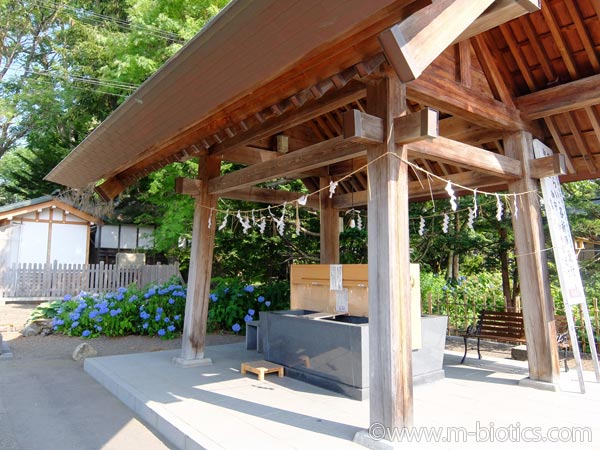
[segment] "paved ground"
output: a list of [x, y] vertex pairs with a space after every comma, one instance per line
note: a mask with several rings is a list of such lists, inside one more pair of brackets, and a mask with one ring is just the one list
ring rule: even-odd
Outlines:
[[[0, 450], [123, 450], [134, 449], [155, 450], [171, 448], [157, 437], [133, 412], [83, 371], [82, 364], [71, 359], [74, 348], [84, 340], [59, 335], [42, 337], [38, 336], [25, 338], [18, 333], [3, 331], [2, 335], [9, 345], [14, 355], [13, 359], [0, 361]], [[122, 338], [103, 338], [88, 340], [98, 351], [100, 356], [174, 349], [181, 348], [180, 340], [166, 341], [149, 337], [131, 336]], [[0, 305], [0, 330], [21, 329], [34, 305]], [[209, 336], [209, 344], [232, 342], [240, 339], [234, 336]]]

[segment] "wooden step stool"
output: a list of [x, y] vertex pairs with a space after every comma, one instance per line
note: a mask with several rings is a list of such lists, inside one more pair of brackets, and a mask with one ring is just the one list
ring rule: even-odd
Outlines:
[[272, 373], [277, 372], [279, 377], [284, 377], [284, 370], [283, 366], [276, 364], [263, 360], [257, 360], [259, 361], [245, 362], [241, 363], [241, 374], [244, 375], [248, 371], [257, 374], [259, 381], [264, 381], [264, 375], [268, 373]]

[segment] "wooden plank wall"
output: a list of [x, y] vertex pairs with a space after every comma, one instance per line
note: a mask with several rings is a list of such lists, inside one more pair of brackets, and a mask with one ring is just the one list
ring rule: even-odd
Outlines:
[[102, 263], [95, 265], [71, 264], [46, 264], [24, 263], [11, 266], [0, 270], [0, 298], [62, 297], [67, 294], [75, 295], [82, 291], [93, 293], [98, 293], [114, 291], [121, 287], [127, 287], [133, 284], [140, 288], [152, 283], [164, 283], [174, 276], [181, 278], [178, 265], [168, 265], [120, 266]]

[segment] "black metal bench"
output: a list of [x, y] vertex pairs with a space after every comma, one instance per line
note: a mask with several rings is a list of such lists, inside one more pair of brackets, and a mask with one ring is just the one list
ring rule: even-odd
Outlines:
[[480, 314], [476, 325], [470, 325], [467, 329], [463, 336], [464, 340], [465, 352], [460, 364], [462, 364], [466, 358], [468, 348], [467, 343], [467, 338], [477, 338], [477, 350], [479, 359], [481, 359], [480, 344], [480, 339], [488, 339], [498, 341], [521, 343], [525, 343], [525, 332], [522, 314], [514, 312], [505, 312], [491, 311], [484, 310]]

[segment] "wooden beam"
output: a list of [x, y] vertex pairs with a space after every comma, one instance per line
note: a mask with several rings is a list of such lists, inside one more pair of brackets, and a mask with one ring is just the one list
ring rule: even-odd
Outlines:
[[441, 136], [468, 144], [477, 146], [502, 139], [505, 133], [504, 131], [497, 129], [484, 127], [456, 116], [451, 116], [439, 121], [439, 135]]
[[591, 106], [600, 103], [600, 73], [592, 76], [556, 86], [522, 96], [517, 98], [516, 103], [517, 107], [525, 118], [532, 120], [543, 118]]
[[565, 156], [561, 154], [555, 154], [548, 157], [530, 160], [530, 177], [538, 179], [553, 176], [560, 176], [568, 173]]
[[[403, 116], [394, 119], [394, 131], [396, 143], [408, 143], [424, 139], [430, 139], [438, 136], [438, 112], [429, 108], [425, 108], [417, 112]], [[349, 110], [344, 115], [344, 138], [355, 142], [370, 143], [382, 143], [384, 140], [384, 123], [382, 119], [362, 112], [358, 110]]]
[[541, 0], [495, 0], [492, 5], [471, 24], [454, 42], [459, 42], [482, 33], [499, 25], [510, 21], [522, 15], [540, 10], [541, 4]]
[[[369, 167], [370, 181], [370, 195], [368, 207], [369, 305], [370, 423], [378, 423], [389, 430], [413, 426], [413, 403], [410, 280], [409, 259], [408, 187], [408, 166], [406, 162], [406, 147], [395, 144], [393, 118], [407, 111], [405, 88], [394, 75], [369, 83], [367, 97], [367, 113], [380, 117], [385, 120], [386, 140], [383, 144], [369, 146], [368, 158], [373, 164]], [[399, 158], [388, 156], [380, 157], [390, 152], [398, 153]]]
[[356, 82], [351, 82], [344, 88], [325, 95], [319, 99], [311, 102], [307, 102], [303, 107], [290, 111], [263, 123], [255, 126], [233, 137], [211, 147], [210, 154], [219, 156], [226, 160], [228, 159], [227, 153], [233, 148], [244, 145], [249, 144], [254, 141], [279, 133], [287, 129], [303, 123], [311, 119], [360, 99], [366, 94], [366, 88], [362, 83]]
[[366, 154], [366, 148], [364, 144], [344, 140], [342, 136], [335, 138], [280, 156], [276, 159], [251, 166], [210, 180], [209, 185], [209, 193], [214, 194], [220, 194], [254, 185], [294, 173], [301, 173]]
[[533, 143], [530, 133], [518, 132], [504, 137], [505, 154], [522, 162], [523, 178], [509, 183], [509, 193], [520, 194], [517, 198], [520, 213], [511, 215], [515, 238], [516, 255], [519, 278], [521, 285], [521, 298], [528, 353], [530, 380], [557, 384], [560, 378], [554, 316], [554, 306], [550, 291], [541, 213], [538, 197], [538, 184], [531, 176], [529, 160], [533, 159]]
[[482, 95], [480, 91], [467, 88], [458, 83], [445, 79], [443, 74], [435, 67], [431, 67], [418, 79], [407, 84], [407, 92], [408, 98], [416, 102], [454, 115], [484, 127], [515, 131], [522, 129], [527, 129], [541, 136], [541, 132], [536, 125], [522, 120], [518, 110], [487, 96]]
[[438, 0], [410, 16], [400, 23], [382, 33], [379, 37], [384, 53], [400, 79], [405, 82], [417, 79], [426, 68], [454, 41], [492, 4], [494, 0]]
[[205, 340], [207, 328], [208, 305], [210, 290], [215, 230], [217, 226], [207, 227], [210, 216], [217, 207], [217, 197], [209, 194], [206, 188], [208, 180], [220, 173], [221, 159], [208, 156], [201, 156], [199, 160], [199, 173], [198, 178], [200, 191], [195, 198], [195, 203], [189, 271], [188, 286], [187, 291], [181, 357], [174, 361], [183, 366], [209, 363], [204, 358]]
[[445, 138], [440, 137], [435, 139], [420, 141], [409, 144], [409, 154], [413, 157], [422, 157], [427, 159], [445, 163], [452, 165], [482, 172], [506, 178], [520, 178], [521, 174], [521, 169], [519, 161], [512, 158]]
[[224, 155], [224, 161], [247, 165], [249, 165], [272, 160], [280, 156], [277, 152], [249, 146], [240, 146], [229, 149]]
[[182, 177], [177, 177], [175, 181], [175, 193], [180, 194], [194, 196], [200, 195], [203, 184], [202, 180], [198, 179], [193, 179]]

